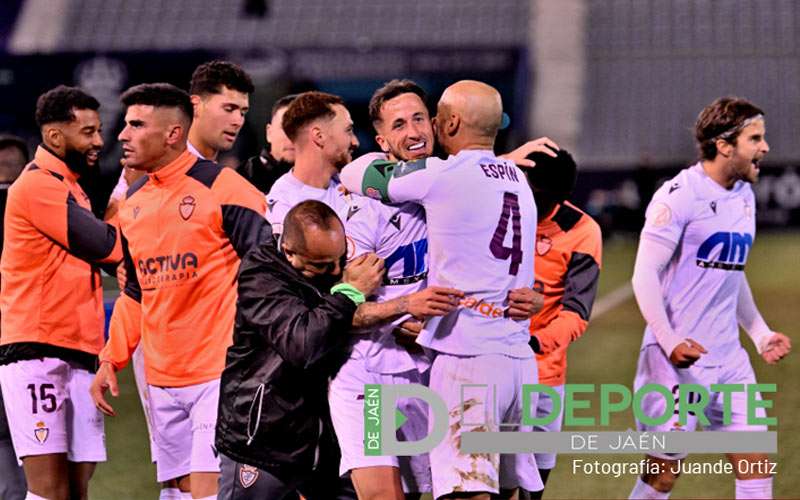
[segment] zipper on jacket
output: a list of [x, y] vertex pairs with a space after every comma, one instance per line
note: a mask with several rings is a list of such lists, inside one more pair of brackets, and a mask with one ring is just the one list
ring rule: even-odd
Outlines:
[[[247, 427], [247, 443], [248, 447], [252, 443], [260, 425], [265, 387], [264, 382], [258, 386], [249, 411]], [[255, 425], [251, 432], [251, 425], [253, 418], [253, 410], [257, 403], [258, 405]]]
[[320, 443], [322, 438], [323, 430], [323, 426], [322, 419], [318, 419], [318, 426], [319, 432], [318, 437], [315, 448], [314, 460], [312, 470], [316, 470], [319, 461], [320, 449]]

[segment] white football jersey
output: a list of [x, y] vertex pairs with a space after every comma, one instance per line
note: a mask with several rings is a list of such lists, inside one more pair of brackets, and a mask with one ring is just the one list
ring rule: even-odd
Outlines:
[[[348, 260], [364, 253], [373, 252], [384, 260], [386, 272], [383, 282], [370, 299], [380, 303], [421, 290], [425, 287], [428, 270], [427, 248], [428, 244], [424, 208], [417, 203], [406, 203], [395, 205], [384, 204], [378, 201], [355, 195], [356, 205], [348, 214], [345, 224], [348, 247]], [[416, 369], [423, 371], [430, 365], [425, 355], [410, 355], [406, 349], [396, 344], [392, 332], [395, 326], [411, 316], [406, 316], [375, 330], [371, 335], [361, 335], [353, 347], [351, 358], [363, 359], [367, 370], [377, 373], [390, 374]]]
[[533, 196], [522, 171], [512, 162], [498, 158], [490, 150], [466, 150], [445, 160], [436, 158], [395, 163], [366, 154], [342, 170], [341, 180], [349, 190], [393, 202], [417, 202], [424, 206], [427, 220], [430, 270], [427, 284], [457, 288], [466, 293], [460, 308], [445, 317], [429, 319], [418, 339], [419, 344], [437, 351], [464, 356], [499, 353], [522, 358], [534, 356], [529, 346], [528, 321], [515, 321], [505, 317], [510, 289], [532, 286], [534, 279], [532, 250], [534, 246], [537, 217]]
[[[670, 324], [679, 338], [693, 338], [709, 351], [695, 363], [701, 366], [721, 365], [732, 354], [741, 348], [736, 311], [739, 291], [744, 276], [744, 269], [755, 235], [755, 199], [750, 184], [739, 181], [728, 191], [706, 175], [701, 163], [697, 163], [663, 184], [655, 194], [648, 207], [641, 237], [661, 240], [677, 247], [672, 259], [660, 276], [661, 292]], [[656, 343], [656, 339], [649, 327], [645, 330], [643, 345]]]
[[283, 175], [275, 182], [270, 191], [266, 196], [267, 206], [266, 218], [271, 225], [276, 236], [282, 234], [283, 222], [286, 215], [295, 205], [307, 200], [316, 200], [324, 203], [335, 211], [343, 223], [350, 210], [354, 207], [353, 198], [349, 194], [345, 194], [337, 177], [333, 177], [327, 188], [322, 189], [306, 185], [294, 176], [291, 171]]

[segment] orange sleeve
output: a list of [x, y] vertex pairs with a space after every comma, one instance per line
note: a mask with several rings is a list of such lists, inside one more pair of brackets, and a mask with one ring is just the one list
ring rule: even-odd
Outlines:
[[567, 345], [581, 336], [585, 331], [589, 323], [584, 320], [576, 313], [562, 308], [556, 317], [545, 326], [535, 331], [535, 335], [539, 341], [540, 348], [541, 352], [539, 354], [547, 355], [560, 347]]
[[141, 304], [122, 292], [115, 305], [110, 322], [109, 331], [109, 339], [99, 355], [100, 362], [110, 362], [116, 371], [123, 369], [128, 363], [141, 338]]
[[33, 172], [29, 182], [24, 184], [25, 190], [22, 197], [25, 201], [27, 218], [35, 228], [79, 258], [89, 262], [120, 262], [122, 255], [118, 236], [119, 230], [115, 225], [107, 224], [94, 216], [91, 210], [80, 206], [70, 190], [64, 183], [46, 172]]
[[564, 291], [560, 301], [558, 313], [549, 323], [533, 332], [540, 344], [541, 354], [547, 354], [579, 338], [587, 328], [596, 295], [601, 265], [602, 239], [600, 228], [595, 222], [584, 215], [582, 225], [574, 229], [575, 239], [571, 242], [572, 249], [564, 276]]

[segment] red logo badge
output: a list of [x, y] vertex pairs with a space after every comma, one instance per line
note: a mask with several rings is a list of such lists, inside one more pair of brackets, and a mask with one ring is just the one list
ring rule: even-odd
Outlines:
[[192, 215], [196, 206], [196, 202], [194, 197], [190, 195], [183, 197], [179, 206], [179, 211], [181, 216], [184, 220], [188, 220]]
[[536, 246], [536, 251], [538, 255], [543, 256], [549, 252], [552, 246], [552, 241], [550, 237], [545, 236], [541, 236], [537, 239]]

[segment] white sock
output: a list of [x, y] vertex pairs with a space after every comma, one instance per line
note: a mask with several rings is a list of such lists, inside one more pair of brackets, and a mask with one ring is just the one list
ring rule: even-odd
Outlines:
[[743, 480], [735, 479], [735, 499], [772, 499], [772, 487], [773, 477], [765, 478]]
[[660, 499], [668, 499], [671, 492], [666, 492], [666, 493], [656, 490], [646, 483], [642, 481], [641, 477], [639, 477], [631, 493], [628, 498], [630, 500], [653, 499], [659, 500]]
[[178, 488], [164, 488], [160, 490], [159, 500], [182, 500], [183, 497], [182, 494]]
[[45, 498], [37, 495], [29, 491], [27, 491], [25, 498], [25, 500], [48, 500]]

